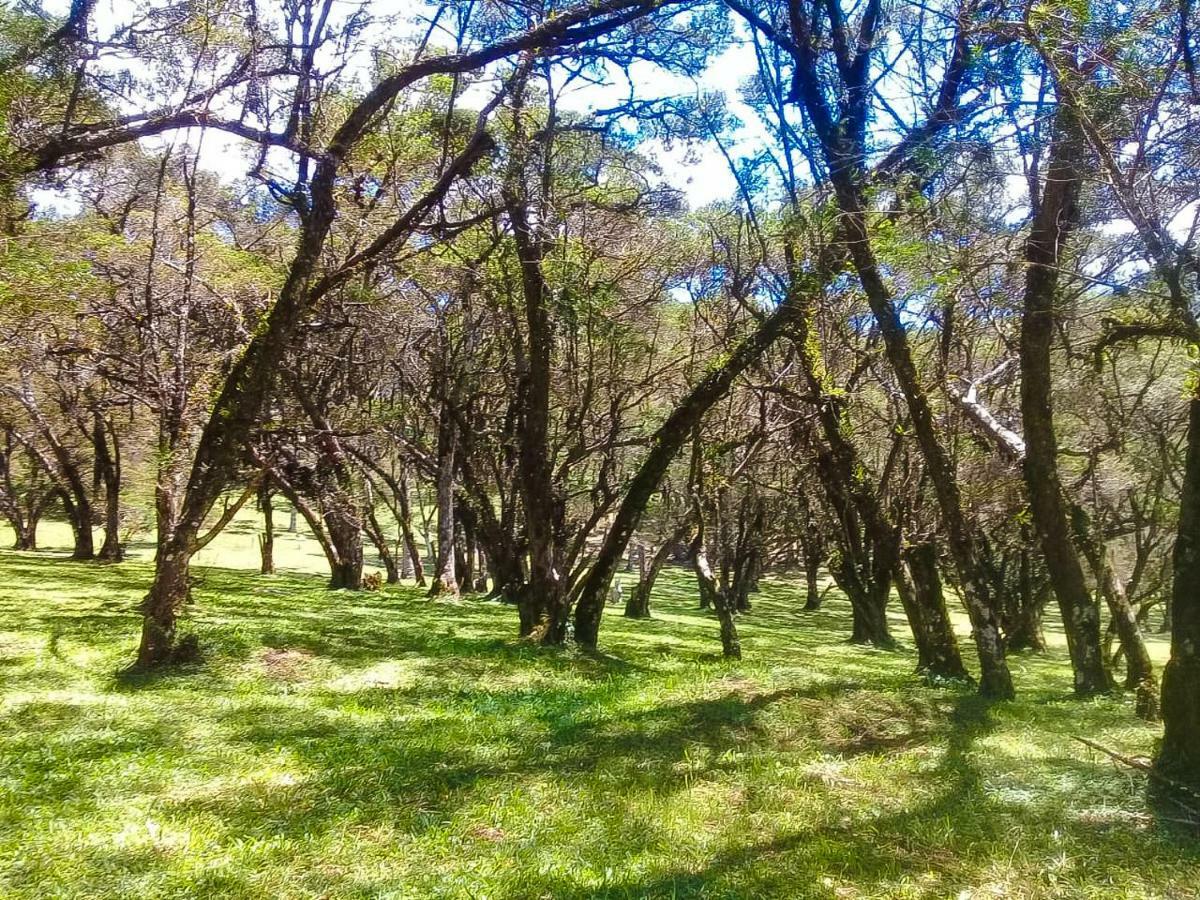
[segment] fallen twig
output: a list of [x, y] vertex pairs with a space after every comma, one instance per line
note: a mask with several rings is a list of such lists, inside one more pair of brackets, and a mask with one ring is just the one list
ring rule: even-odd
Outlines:
[[[1200, 793], [1186, 785], [1160, 773], [1149, 763], [1144, 760], [1127, 756], [1104, 746], [1090, 739], [1076, 735], [1071, 735], [1074, 739], [1087, 746], [1103, 753], [1115, 760], [1130, 767], [1144, 772], [1152, 779], [1182, 794], [1195, 801], [1200, 802]], [[1200, 818], [1200, 808], [1190, 806], [1173, 797], [1174, 802], [1186, 811]]]

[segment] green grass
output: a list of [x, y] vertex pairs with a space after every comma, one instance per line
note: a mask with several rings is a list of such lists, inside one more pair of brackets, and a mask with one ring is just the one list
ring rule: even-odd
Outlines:
[[138, 680], [117, 674], [132, 654], [149, 565], [137, 559], [113, 566], [65, 562], [58, 553], [0, 554], [0, 897], [760, 898], [764, 897], [1193, 897], [1200, 882], [1200, 842], [1154, 819], [1141, 778], [1071, 739], [1080, 733], [1133, 756], [1150, 754], [1159, 731], [1134, 719], [1127, 697], [1075, 702], [1063, 652], [1014, 659], [1020, 700], [990, 707], [960, 686], [928, 686], [911, 674], [912, 652], [887, 653], [847, 645], [848, 609], [834, 596], [820, 614], [802, 614], [796, 584], [771, 579], [741, 624], [746, 661], [736, 665], [719, 660], [715, 621], [695, 610], [692, 580], [669, 570], [654, 598], [656, 619], [630, 623], [609, 611], [602, 633], [604, 657], [518, 645], [512, 609], [478, 601], [433, 604], [406, 587], [367, 595], [325, 591], [319, 575], [261, 576], [231, 569], [202, 568], [185, 627], [201, 635], [206, 658], [194, 667]]

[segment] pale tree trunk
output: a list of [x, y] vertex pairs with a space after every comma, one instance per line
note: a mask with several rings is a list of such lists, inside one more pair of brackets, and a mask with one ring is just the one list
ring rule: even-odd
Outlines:
[[718, 582], [709, 562], [704, 542], [704, 526], [702, 522], [691, 547], [694, 568], [703, 607], [712, 607], [718, 619], [723, 656], [728, 659], [741, 659], [740, 641], [734, 618], [734, 611], [727, 593]]
[[454, 489], [457, 443], [457, 431], [451, 412], [443, 405], [439, 418], [437, 446], [436, 498], [437, 502], [437, 546], [435, 570], [428, 596], [432, 598], [441, 597], [458, 598], [459, 590], [455, 567], [455, 506]]

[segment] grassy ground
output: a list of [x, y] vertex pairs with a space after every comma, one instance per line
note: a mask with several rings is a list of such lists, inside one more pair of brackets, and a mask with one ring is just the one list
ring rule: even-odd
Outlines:
[[610, 613], [603, 630], [604, 658], [530, 649], [514, 642], [515, 615], [499, 605], [430, 603], [404, 587], [375, 594], [327, 593], [319, 576], [295, 573], [266, 578], [233, 569], [201, 568], [187, 627], [201, 635], [207, 657], [192, 669], [134, 680], [116, 673], [131, 657], [149, 565], [139, 559], [112, 566], [64, 562], [60, 552], [0, 554], [0, 881], [2, 897], [766, 898], [770, 897], [1195, 897], [1200, 883], [1200, 843], [1153, 818], [1140, 779], [1072, 740], [1079, 733], [1135, 756], [1150, 753], [1159, 730], [1137, 722], [1126, 699], [1072, 701], [1063, 653], [1014, 659], [1020, 700], [988, 707], [963, 688], [926, 686], [910, 674], [912, 656], [847, 646], [848, 610], [836, 596], [820, 614], [801, 614], [795, 584], [771, 580], [741, 625], [746, 661], [735, 665], [718, 660], [715, 621], [695, 611], [691, 580], [669, 571], [655, 597], [655, 620], [632, 623]]

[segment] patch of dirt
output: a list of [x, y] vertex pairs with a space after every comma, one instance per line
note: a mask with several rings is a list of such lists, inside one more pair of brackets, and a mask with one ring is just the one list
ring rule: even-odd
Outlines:
[[476, 825], [471, 828], [468, 833], [473, 837], [492, 843], [497, 843], [501, 842], [505, 839], [506, 835], [502, 830], [494, 826]]
[[719, 680], [717, 684], [732, 694], [746, 700], [751, 700], [765, 693], [761, 686], [755, 681], [740, 675], [731, 675]]
[[933, 700], [896, 698], [879, 692], [854, 691], [835, 701], [807, 701], [815, 735], [820, 738], [828, 749], [845, 756], [893, 752], [915, 748], [927, 742], [943, 728], [949, 712]]
[[259, 661], [267, 675], [280, 680], [296, 680], [302, 678], [308, 665], [314, 657], [312, 653], [302, 650], [275, 648], [264, 648], [259, 655]]

